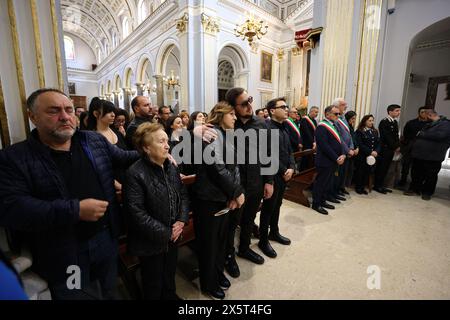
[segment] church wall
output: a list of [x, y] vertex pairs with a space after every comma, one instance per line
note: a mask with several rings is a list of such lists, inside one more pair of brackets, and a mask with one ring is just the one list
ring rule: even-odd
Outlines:
[[75, 53], [75, 60], [66, 60], [66, 64], [68, 68], [71, 68], [87, 70], [92, 70], [92, 65], [97, 63], [95, 55], [91, 48], [80, 38], [72, 34], [67, 35], [74, 41]]

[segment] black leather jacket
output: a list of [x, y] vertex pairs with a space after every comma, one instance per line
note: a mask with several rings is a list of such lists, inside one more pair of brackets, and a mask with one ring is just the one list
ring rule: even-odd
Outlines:
[[234, 160], [237, 160], [235, 156], [236, 152], [232, 144], [225, 144], [225, 132], [222, 128], [214, 127], [218, 132], [219, 138], [209, 144], [204, 144], [204, 151], [207, 147], [209, 149], [205, 151], [214, 150], [213, 152], [206, 152], [207, 154], [211, 154], [215, 157], [216, 161], [210, 165], [204, 162], [199, 168], [196, 177], [196, 181], [193, 187], [193, 189], [197, 199], [221, 202], [227, 202], [238, 197], [244, 190], [240, 184], [240, 177], [238, 164], [230, 163], [226, 163], [226, 156], [227, 152], [232, 152]]
[[167, 160], [163, 168], [153, 163], [145, 157], [143, 157], [130, 167], [126, 173], [126, 179], [124, 185], [124, 203], [127, 211], [128, 219], [128, 250], [130, 254], [138, 256], [149, 256], [167, 252], [172, 232], [172, 225], [177, 221], [188, 222], [189, 202], [188, 193], [180, 178], [177, 168]]

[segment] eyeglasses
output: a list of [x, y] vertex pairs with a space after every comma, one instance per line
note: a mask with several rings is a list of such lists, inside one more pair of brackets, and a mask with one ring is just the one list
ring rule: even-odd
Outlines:
[[289, 108], [289, 106], [287, 105], [283, 105], [285, 106], [280, 106], [273, 108], [276, 109], [281, 109], [288, 110]]
[[244, 107], [246, 107], [253, 102], [253, 97], [251, 96], [249, 96], [247, 100], [242, 102], [241, 104], [237, 104], [237, 106], [240, 105]]
[[340, 113], [333, 113], [334, 115], [339, 116], [340, 116]]

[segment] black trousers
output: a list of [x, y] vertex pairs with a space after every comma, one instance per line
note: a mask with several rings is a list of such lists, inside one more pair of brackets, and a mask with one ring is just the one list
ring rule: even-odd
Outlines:
[[313, 192], [313, 206], [321, 206], [325, 201], [327, 197], [330, 190], [330, 186], [334, 175], [336, 170], [337, 164], [329, 167], [316, 167], [317, 175], [314, 183]]
[[243, 252], [248, 249], [251, 242], [251, 234], [254, 221], [257, 212], [263, 196], [263, 190], [257, 194], [253, 194], [245, 195], [246, 199], [243, 207], [238, 210], [230, 216], [229, 221], [227, 235], [226, 256], [233, 256], [235, 253], [235, 247], [234, 245], [236, 228], [240, 223], [241, 229], [239, 251]]
[[143, 294], [145, 300], [176, 300], [176, 293], [175, 276], [177, 263], [178, 249], [176, 245], [170, 242], [168, 246], [168, 252], [150, 256], [139, 256], [141, 264], [141, 271]]
[[410, 153], [405, 153], [401, 155], [403, 156], [401, 160], [402, 165], [401, 174], [401, 180], [399, 181], [406, 182], [407, 182], [407, 180], [410, 170], [412, 163], [412, 159]]
[[441, 168], [441, 161], [430, 161], [417, 159], [413, 159], [411, 174], [412, 176], [412, 181], [409, 189], [416, 192], [420, 192], [425, 195], [433, 195], [435, 191], [438, 178], [438, 174]]
[[386, 148], [382, 148], [380, 154], [377, 159], [377, 166], [375, 172], [375, 187], [378, 188], [382, 188], [385, 186], [384, 182], [394, 155], [394, 151], [390, 149]]
[[342, 188], [346, 187], [345, 186], [346, 171], [348, 170], [348, 162], [346, 159], [345, 161], [342, 165], [338, 165], [337, 168], [336, 172], [333, 178], [333, 188], [331, 194], [331, 196], [337, 196]]
[[259, 225], [260, 239], [262, 241], [268, 241], [269, 225], [271, 232], [279, 232], [279, 225], [278, 227], [280, 212], [280, 208], [282, 204], [283, 197], [286, 187], [286, 183], [281, 176], [278, 174], [274, 176], [274, 191], [272, 197], [263, 201], [260, 218], [260, 227]]
[[196, 221], [195, 228], [197, 231], [199, 248], [198, 252], [200, 279], [201, 290], [206, 291], [211, 291], [219, 289], [218, 274], [223, 273], [225, 260], [225, 251], [227, 236], [229, 217], [233, 216], [237, 212], [233, 211], [219, 216], [214, 216], [214, 214], [227, 207], [226, 203], [201, 200], [196, 206]]
[[357, 159], [355, 162], [355, 167], [356, 167], [354, 180], [355, 182], [355, 190], [359, 191], [364, 189], [368, 182], [371, 171], [371, 167], [366, 163], [365, 158], [361, 158], [363, 159]]
[[251, 242], [251, 235], [253, 228], [255, 218], [258, 210], [260, 206], [263, 195], [261, 194], [254, 195], [249, 195], [246, 199], [245, 203], [241, 211], [240, 229], [240, 233], [239, 252], [244, 252], [249, 249]]
[[[80, 269], [80, 289], [69, 289], [66, 282], [50, 284], [49, 287], [53, 300], [97, 300], [99, 299], [112, 300], [118, 299], [116, 290], [117, 280], [118, 241], [112, 237], [109, 229], [105, 228], [99, 232], [89, 240], [79, 243], [77, 255], [78, 260], [77, 265]], [[66, 275], [69, 279], [70, 274]]]

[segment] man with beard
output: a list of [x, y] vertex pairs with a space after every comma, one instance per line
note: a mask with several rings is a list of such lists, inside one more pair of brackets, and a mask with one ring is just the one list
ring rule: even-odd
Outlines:
[[[240, 273], [235, 257], [234, 239], [235, 231], [240, 219], [240, 238], [239, 249], [237, 255], [254, 263], [259, 264], [264, 264], [264, 258], [250, 249], [251, 235], [255, 217], [263, 198], [267, 199], [271, 197], [273, 192], [273, 176], [261, 175], [261, 168], [263, 167], [258, 156], [256, 164], [251, 164], [249, 160], [249, 153], [260, 155], [258, 151], [259, 141], [248, 141], [252, 139], [246, 139], [245, 158], [245, 163], [239, 165], [241, 184], [245, 191], [245, 202], [239, 213], [232, 214], [229, 225], [225, 267], [226, 271], [233, 277], [238, 277]], [[254, 130], [258, 137], [258, 130], [267, 130], [267, 126], [265, 122], [253, 114], [252, 104], [253, 98], [249, 95], [245, 89], [236, 87], [227, 91], [225, 99], [231, 105], [235, 108], [237, 119], [235, 126], [235, 130], [241, 129], [245, 132]]]
[[[76, 131], [76, 117], [72, 101], [62, 92], [56, 89], [40, 89], [30, 95], [27, 101], [29, 118], [36, 127], [27, 140], [0, 151], [0, 225], [10, 229], [15, 233], [19, 232], [30, 248], [33, 258], [33, 270], [48, 282], [53, 299], [70, 299], [115, 298], [117, 270], [119, 219], [114, 186], [113, 165], [127, 166], [139, 158], [136, 151], [123, 151], [110, 143], [101, 135], [93, 131]], [[100, 295], [91, 285], [94, 280], [99, 280], [101, 290]]]
[[144, 96], [137, 96], [131, 101], [131, 106], [134, 113], [135, 117], [130, 123], [127, 129], [126, 134], [126, 141], [127, 145], [130, 150], [134, 150], [135, 148], [132, 141], [133, 136], [138, 126], [143, 123], [151, 121], [154, 115], [152, 111], [152, 104], [148, 97]]

